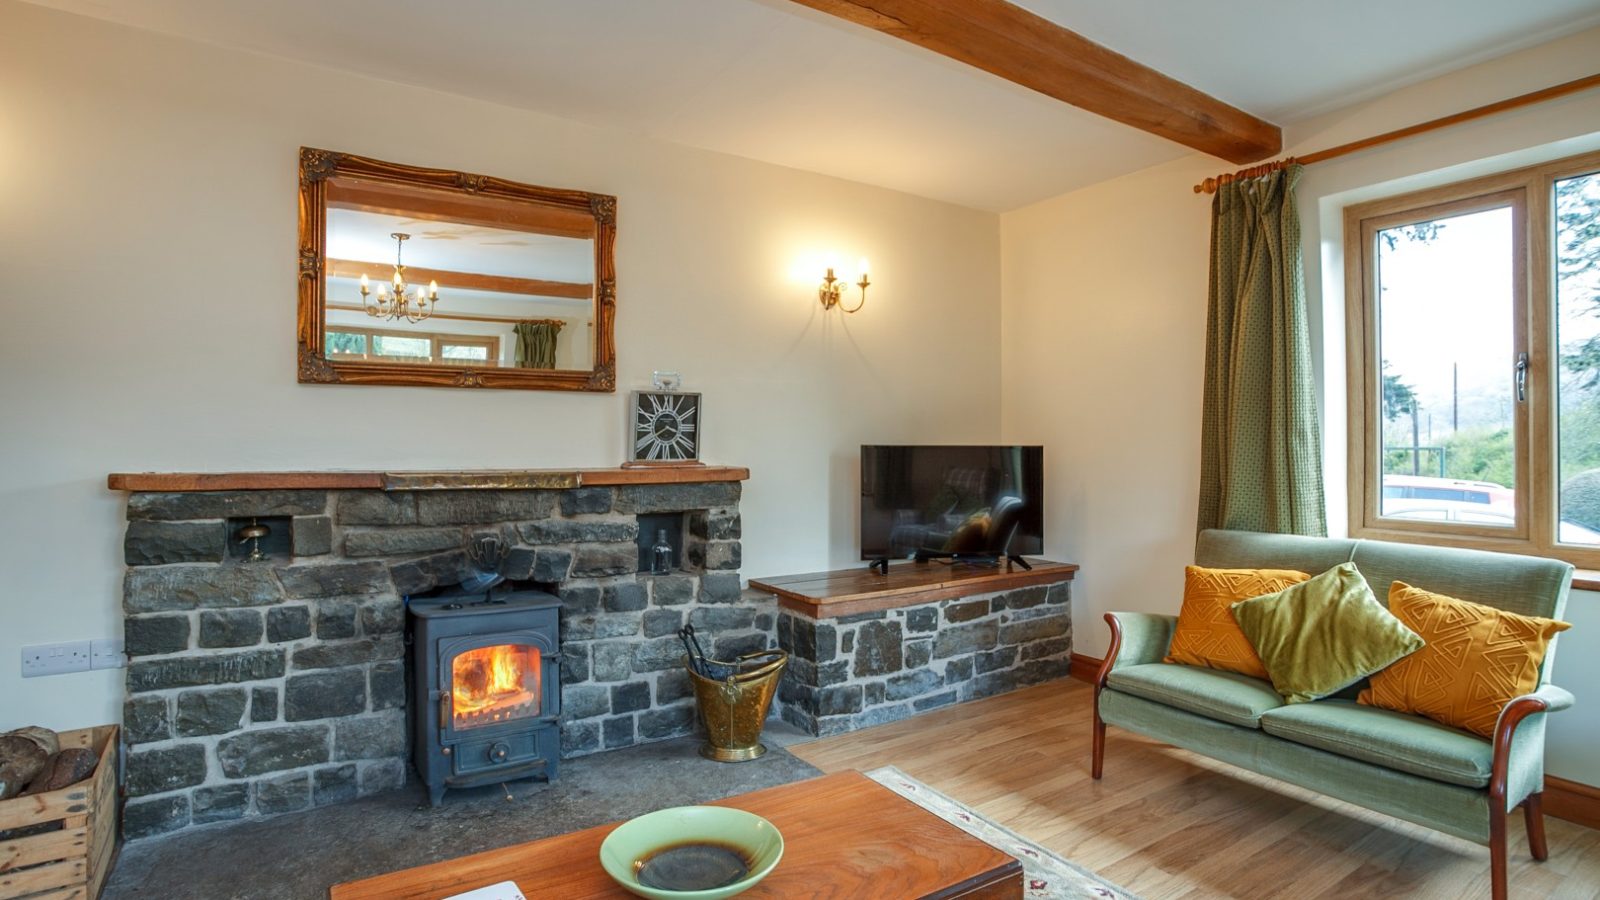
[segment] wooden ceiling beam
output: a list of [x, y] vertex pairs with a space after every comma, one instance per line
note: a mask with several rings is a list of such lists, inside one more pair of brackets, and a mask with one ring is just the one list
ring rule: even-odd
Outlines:
[[1241, 165], [1275, 155], [1283, 148], [1280, 128], [1096, 43], [1072, 31], [1003, 0], [791, 0], [796, 3], [912, 43], [1088, 111]]
[[[405, 275], [410, 285], [425, 285], [430, 281], [436, 281], [440, 286], [521, 295], [589, 300], [594, 296], [593, 283], [576, 283], [431, 269], [407, 264]], [[375, 288], [393, 278], [393, 263], [371, 263], [340, 259], [328, 259], [327, 274], [332, 277], [360, 278], [365, 273]]]
[[446, 222], [579, 239], [594, 239], [595, 219], [587, 212], [496, 197], [462, 196], [408, 186], [387, 184], [335, 176], [327, 180], [326, 202], [328, 207], [432, 221]]

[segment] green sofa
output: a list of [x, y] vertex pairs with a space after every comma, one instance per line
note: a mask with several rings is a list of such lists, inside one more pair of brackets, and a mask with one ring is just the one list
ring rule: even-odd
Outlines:
[[[1386, 814], [1489, 846], [1494, 900], [1506, 898], [1506, 821], [1509, 812], [1522, 804], [1533, 858], [1546, 859], [1541, 803], [1546, 714], [1572, 705], [1572, 694], [1547, 683], [1556, 644], [1550, 643], [1536, 692], [1514, 699], [1502, 711], [1492, 740], [1419, 717], [1354, 703], [1362, 683], [1313, 703], [1286, 705], [1268, 682], [1229, 672], [1164, 663], [1177, 616], [1134, 613], [1107, 613], [1113, 640], [1096, 678], [1092, 776], [1102, 777], [1108, 723], [1194, 752]], [[1405, 544], [1209, 530], [1199, 535], [1195, 564], [1208, 567], [1297, 569], [1313, 574], [1353, 560], [1382, 602], [1395, 579], [1454, 597], [1523, 614], [1562, 618], [1574, 569], [1566, 563], [1542, 558]]]

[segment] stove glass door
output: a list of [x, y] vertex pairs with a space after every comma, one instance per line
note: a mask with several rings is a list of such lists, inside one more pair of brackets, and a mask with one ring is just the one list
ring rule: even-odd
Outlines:
[[506, 643], [467, 650], [455, 656], [451, 662], [452, 730], [461, 731], [540, 715], [542, 700], [542, 661], [540, 648], [528, 644]]

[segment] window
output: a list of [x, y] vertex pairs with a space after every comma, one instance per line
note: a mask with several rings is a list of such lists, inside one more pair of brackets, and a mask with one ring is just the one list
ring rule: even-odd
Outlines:
[[349, 361], [365, 361], [493, 367], [499, 365], [499, 337], [417, 332], [384, 331], [353, 328], [326, 331], [325, 346], [328, 358]]
[[450, 340], [440, 342], [440, 361], [449, 363], [458, 362], [462, 364], [483, 363], [488, 361], [490, 354], [490, 342], [478, 343], [470, 343], [459, 340]]
[[1600, 153], [1349, 208], [1346, 213], [1350, 436], [1350, 534], [1558, 556], [1584, 566], [1600, 566]]

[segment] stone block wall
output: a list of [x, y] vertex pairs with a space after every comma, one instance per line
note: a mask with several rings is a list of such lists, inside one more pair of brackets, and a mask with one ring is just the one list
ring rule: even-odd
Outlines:
[[[227, 820], [282, 813], [396, 788], [405, 784], [409, 763], [403, 597], [458, 582], [472, 572], [464, 548], [474, 534], [497, 531], [511, 548], [500, 569], [507, 577], [539, 583], [561, 597], [562, 749], [565, 757], [687, 734], [697, 723], [676, 631], [686, 620], [706, 635], [707, 649], [722, 657], [769, 646], [777, 626], [772, 598], [740, 592], [738, 482], [551, 490], [347, 491], [259, 491], [133, 494], [129, 499], [124, 592], [125, 646], [130, 657], [123, 728], [127, 745], [125, 831], [129, 839]], [[661, 576], [637, 575], [638, 514], [685, 512], [683, 571]], [[290, 531], [288, 555], [250, 564], [228, 553], [229, 518], [272, 517]]]
[[933, 602], [903, 608], [819, 620], [786, 610], [779, 611], [777, 644], [793, 655], [777, 695], [783, 719], [812, 734], [826, 736], [898, 720], [911, 715], [1068, 675], [1071, 652], [1070, 581]]

